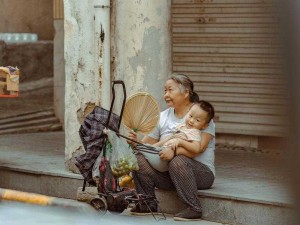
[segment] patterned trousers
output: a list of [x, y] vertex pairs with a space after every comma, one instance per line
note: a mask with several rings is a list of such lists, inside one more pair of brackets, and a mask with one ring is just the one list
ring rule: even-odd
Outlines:
[[214, 181], [214, 176], [211, 170], [205, 165], [197, 161], [182, 155], [175, 156], [169, 163], [169, 171], [165, 172], [160, 172], [154, 169], [140, 152], [136, 154], [138, 160], [139, 170], [133, 172], [133, 176], [136, 187], [138, 193], [146, 195], [155, 196], [155, 188], [167, 190], [175, 190], [180, 198], [188, 205], [196, 211], [202, 212], [201, 204], [199, 200], [197, 190], [200, 189], [209, 189], [212, 185]]

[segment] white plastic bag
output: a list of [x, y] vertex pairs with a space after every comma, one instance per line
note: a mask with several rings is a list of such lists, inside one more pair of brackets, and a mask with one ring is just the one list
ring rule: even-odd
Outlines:
[[100, 177], [100, 173], [99, 168], [101, 160], [102, 152], [98, 155], [98, 156], [93, 166], [92, 173], [92, 177], [95, 183], [97, 183]]
[[112, 170], [112, 172], [115, 177], [119, 177], [129, 173], [130, 171], [137, 170], [139, 169], [137, 159], [131, 148], [129, 146], [127, 142], [122, 138], [117, 136], [115, 132], [108, 129], [107, 128], [104, 132], [107, 134], [109, 142], [111, 143], [112, 147], [112, 152], [110, 158], [110, 163]]

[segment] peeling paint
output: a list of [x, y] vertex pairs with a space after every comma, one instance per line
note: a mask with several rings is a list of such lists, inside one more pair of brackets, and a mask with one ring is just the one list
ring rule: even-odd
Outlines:
[[74, 173], [79, 174], [80, 174], [80, 173], [76, 165], [75, 164], [76, 159], [75, 158], [80, 155], [84, 153], [85, 153], [85, 151], [83, 147], [82, 146], [78, 147], [73, 153], [72, 151], [72, 155], [71, 158], [65, 161], [65, 165], [66, 169], [67, 169]]
[[85, 118], [88, 114], [92, 112], [96, 105], [97, 104], [89, 102], [85, 104], [85, 107], [83, 111], [82, 110], [81, 108], [77, 110], [77, 118], [80, 124], [82, 124]]
[[145, 18], [144, 18], [143, 22], [145, 23], [150, 21], [151, 20], [147, 17]]
[[[114, 54], [117, 58], [113, 75], [115, 79], [123, 79], [125, 83], [128, 95], [130, 95], [138, 91], [147, 91], [153, 95], [158, 101], [162, 107], [166, 107], [162, 98], [163, 92], [163, 84], [171, 72], [171, 50], [170, 27], [169, 29], [170, 20], [171, 0], [163, 1], [156, 0], [148, 1], [126, 1], [117, 0], [115, 4], [115, 16], [116, 20], [114, 29], [115, 33], [113, 37], [115, 42], [115, 50]], [[116, 101], [121, 105], [121, 98], [118, 97]], [[126, 21], [119, 18], [126, 18]]]
[[75, 2], [72, 0], [64, 0], [64, 9], [65, 14], [64, 23], [65, 29], [64, 42], [65, 76], [66, 80], [65, 93], [65, 152], [66, 160], [72, 158], [72, 154], [78, 147], [82, 145], [78, 132], [80, 125], [88, 114], [95, 106], [99, 101], [99, 89], [97, 72], [99, 64], [97, 64], [95, 59], [99, 53], [95, 51], [95, 41], [101, 41], [100, 34], [98, 34], [99, 40], [95, 40], [95, 36], [94, 5], [93, 1], [81, 1]]

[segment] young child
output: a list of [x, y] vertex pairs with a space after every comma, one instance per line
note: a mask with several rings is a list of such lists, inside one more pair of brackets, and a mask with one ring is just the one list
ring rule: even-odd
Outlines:
[[[201, 131], [207, 128], [210, 122], [214, 116], [214, 108], [209, 102], [205, 101], [200, 101], [193, 104], [185, 117], [185, 124], [180, 124], [176, 127], [176, 131], [172, 135], [157, 143], [153, 145], [155, 146], [165, 148], [171, 148], [174, 152], [174, 156], [176, 155], [176, 151], [177, 147], [182, 147], [187, 151], [193, 153], [198, 153], [201, 145]], [[153, 168], [161, 172], [168, 171], [168, 161], [162, 160], [156, 155], [145, 153], [143, 153]]]

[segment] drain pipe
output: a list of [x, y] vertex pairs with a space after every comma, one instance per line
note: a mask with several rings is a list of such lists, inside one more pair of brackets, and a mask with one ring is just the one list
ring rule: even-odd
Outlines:
[[99, 78], [99, 82], [101, 90], [100, 91], [100, 95], [101, 107], [106, 108], [104, 109], [109, 109], [110, 105], [111, 98], [110, 94], [111, 90], [110, 67], [110, 0], [94, 0], [95, 25], [95, 45], [96, 55], [95, 62], [97, 66], [97, 71]]

